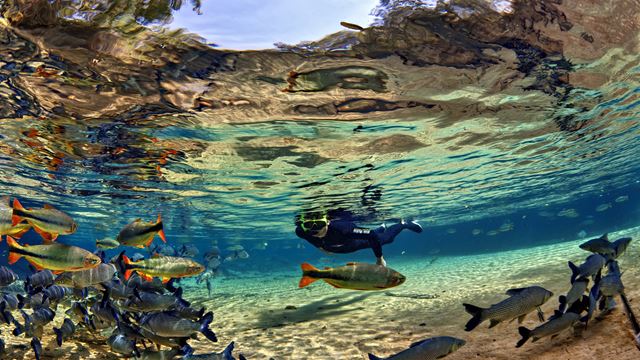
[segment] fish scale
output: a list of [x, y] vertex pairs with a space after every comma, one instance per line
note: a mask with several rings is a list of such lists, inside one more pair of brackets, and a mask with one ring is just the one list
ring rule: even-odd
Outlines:
[[483, 316], [489, 319], [501, 321], [514, 319], [521, 315], [529, 313], [542, 304], [543, 296], [538, 296], [530, 291], [525, 290], [490, 307]]
[[541, 338], [548, 336], [554, 335], [570, 327], [579, 320], [580, 316], [578, 313], [569, 312], [564, 314], [558, 318], [553, 319], [539, 326], [532, 330], [531, 335], [534, 342]]

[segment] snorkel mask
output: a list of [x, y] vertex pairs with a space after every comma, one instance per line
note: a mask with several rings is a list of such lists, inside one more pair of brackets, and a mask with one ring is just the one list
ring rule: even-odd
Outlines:
[[300, 227], [306, 232], [312, 231], [315, 232], [320, 230], [325, 227], [328, 223], [328, 218], [325, 212], [321, 217], [317, 217], [307, 219], [303, 213], [300, 217]]

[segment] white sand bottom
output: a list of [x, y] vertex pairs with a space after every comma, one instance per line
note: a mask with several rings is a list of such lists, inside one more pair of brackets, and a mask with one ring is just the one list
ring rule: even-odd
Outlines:
[[[201, 302], [216, 313], [212, 327], [219, 334], [220, 344], [194, 342], [199, 350], [220, 350], [230, 341], [236, 341], [236, 348], [250, 359], [365, 359], [368, 352], [386, 356], [404, 349], [412, 342], [432, 336], [447, 335], [463, 338], [468, 344], [446, 359], [639, 359], [640, 352], [635, 348], [629, 325], [621, 304], [602, 321], [593, 321], [588, 330], [574, 334], [569, 330], [553, 340], [543, 339], [516, 350], [515, 345], [519, 338], [516, 322], [501, 324], [489, 330], [485, 322], [470, 333], [462, 329], [470, 317], [461, 306], [464, 301], [484, 307], [503, 299], [506, 289], [536, 285], [540, 285], [554, 292], [555, 296], [542, 307], [548, 317], [557, 306], [557, 297], [568, 290], [570, 273], [567, 260], [579, 263], [590, 254], [578, 248], [582, 240], [498, 253], [455, 257], [404, 259], [388, 264], [408, 277], [406, 283], [388, 291], [402, 295], [437, 295], [436, 299], [419, 299], [387, 296], [384, 291], [366, 292], [337, 289], [319, 281], [303, 289], [297, 289], [300, 271], [271, 274], [243, 279], [216, 279], [214, 299]], [[632, 235], [634, 240], [620, 262], [628, 297], [634, 307], [640, 297], [638, 228], [610, 234], [611, 239]], [[187, 295], [193, 299], [206, 295], [206, 288], [187, 285]], [[532, 313], [522, 325], [532, 328], [539, 324], [536, 316]], [[289, 304], [297, 309], [285, 310]], [[640, 305], [634, 309], [640, 316]]]

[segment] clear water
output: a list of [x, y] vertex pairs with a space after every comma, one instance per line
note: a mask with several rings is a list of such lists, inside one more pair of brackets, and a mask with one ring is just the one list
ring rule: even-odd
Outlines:
[[[426, 230], [419, 235], [404, 232], [384, 250], [388, 263], [512, 250], [559, 243], [635, 227], [640, 216], [638, 163], [640, 96], [637, 3], [520, 2], [452, 1], [438, 4], [418, 1], [383, 1], [372, 11], [378, 20], [363, 31], [345, 29], [316, 41], [257, 51], [238, 51], [215, 48], [200, 41], [196, 35], [156, 27], [168, 23], [171, 10], [140, 16], [142, 3], [121, 8], [85, 7], [75, 3], [57, 11], [36, 0], [43, 8], [5, 5], [4, 21], [0, 29], [0, 192], [20, 199], [24, 205], [36, 207], [49, 203], [73, 216], [79, 225], [77, 233], [59, 239], [94, 251], [94, 240], [114, 236], [121, 227], [137, 218], [151, 221], [161, 212], [170, 245], [194, 244], [202, 254], [216, 246], [222, 249], [241, 243], [251, 257], [222, 264], [239, 284], [258, 273], [298, 277], [300, 262], [342, 263], [353, 260], [373, 261], [369, 250], [329, 258], [295, 235], [294, 217], [307, 210], [347, 210], [361, 226], [372, 227], [405, 219], [417, 219]], [[33, 231], [23, 238], [29, 244], [41, 241]], [[27, 274], [25, 261], [11, 267]], [[249, 355], [254, 344], [241, 344]]]

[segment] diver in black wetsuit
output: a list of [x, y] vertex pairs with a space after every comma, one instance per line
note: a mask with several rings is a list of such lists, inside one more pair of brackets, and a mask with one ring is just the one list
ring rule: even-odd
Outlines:
[[334, 253], [348, 253], [367, 248], [371, 248], [377, 259], [376, 264], [386, 266], [382, 251], [382, 245], [388, 244], [393, 242], [395, 238], [402, 230], [407, 229], [417, 233], [422, 232], [422, 227], [417, 223], [413, 221], [409, 222], [402, 221], [399, 223], [389, 226], [383, 225], [375, 229], [370, 229], [358, 227], [353, 221], [347, 220], [332, 220], [328, 218], [326, 214], [309, 218], [302, 215], [296, 222], [296, 235], [301, 238], [306, 240], [316, 247], [327, 252]]

